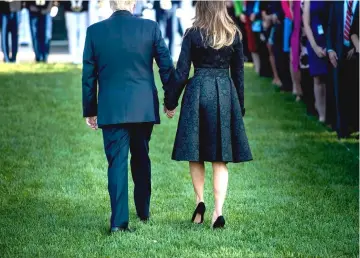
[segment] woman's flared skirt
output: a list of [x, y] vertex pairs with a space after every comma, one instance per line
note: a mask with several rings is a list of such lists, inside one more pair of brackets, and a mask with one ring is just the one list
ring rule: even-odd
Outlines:
[[183, 98], [178, 127], [173, 152], [172, 158], [177, 161], [212, 162], [231, 162], [236, 163], [248, 161], [253, 159], [246, 134], [238, 95], [227, 69], [198, 68], [186, 87]]

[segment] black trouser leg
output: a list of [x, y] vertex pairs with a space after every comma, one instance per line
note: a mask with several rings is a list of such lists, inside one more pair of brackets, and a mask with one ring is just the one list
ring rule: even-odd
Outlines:
[[111, 209], [112, 213], [111, 218], [111, 227], [120, 227], [124, 228], [128, 227], [129, 216], [128, 197], [128, 156], [130, 144], [130, 136], [129, 127], [126, 125], [115, 125], [102, 128], [103, 132], [104, 144], [105, 151], [108, 162], [108, 189], [110, 197]]
[[131, 158], [131, 166], [132, 176], [134, 183], [134, 198], [137, 214], [140, 219], [145, 219], [149, 218], [150, 203], [151, 189], [151, 164], [149, 156], [149, 143], [153, 127], [153, 124], [143, 123], [145, 124], [136, 124], [132, 125], [131, 132], [130, 146]]

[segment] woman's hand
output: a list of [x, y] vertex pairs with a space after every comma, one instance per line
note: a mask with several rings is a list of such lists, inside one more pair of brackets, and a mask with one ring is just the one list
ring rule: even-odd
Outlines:
[[250, 20], [251, 22], [255, 21], [256, 17], [256, 14], [254, 13], [253, 12], [250, 16]]
[[243, 13], [241, 14], [240, 15], [240, 19], [242, 23], [246, 23], [246, 17]]
[[314, 50], [314, 51], [319, 58], [322, 58], [326, 56], [326, 50], [323, 48], [317, 45], [313, 48]]

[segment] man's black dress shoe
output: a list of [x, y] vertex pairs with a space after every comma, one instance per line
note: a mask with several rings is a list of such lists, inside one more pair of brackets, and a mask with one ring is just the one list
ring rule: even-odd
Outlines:
[[110, 234], [119, 233], [119, 232], [132, 233], [136, 231], [133, 229], [127, 228], [129, 227], [125, 228], [119, 227], [115, 227], [110, 229]]
[[147, 223], [151, 220], [150, 219], [149, 217], [143, 217], [145, 218], [139, 217], [140, 221], [146, 224]]

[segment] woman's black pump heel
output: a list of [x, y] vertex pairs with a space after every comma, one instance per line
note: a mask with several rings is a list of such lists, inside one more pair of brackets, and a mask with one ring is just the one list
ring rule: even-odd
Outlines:
[[198, 224], [202, 224], [204, 220], [204, 216], [206, 209], [204, 202], [200, 202], [194, 212], [192, 217], [192, 221], [193, 223], [195, 219], [198, 214], [201, 216], [201, 220], [200, 223], [196, 223]]
[[219, 216], [216, 221], [215, 221], [213, 225], [213, 229], [220, 229], [224, 228], [225, 224], [225, 220], [223, 216]]

